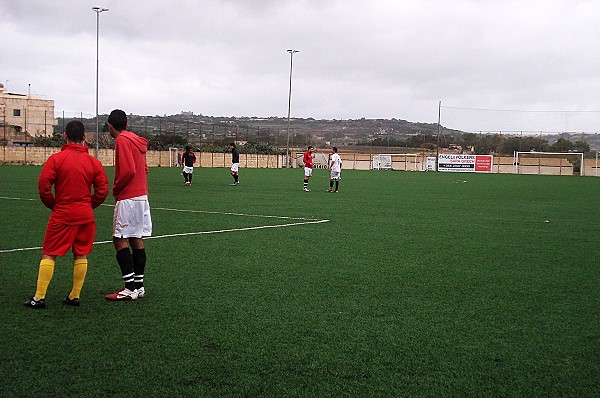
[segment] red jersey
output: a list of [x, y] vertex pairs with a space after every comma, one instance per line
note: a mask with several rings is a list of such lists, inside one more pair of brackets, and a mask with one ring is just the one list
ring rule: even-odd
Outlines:
[[304, 153], [303, 158], [304, 167], [313, 169], [313, 160], [312, 153], [309, 151], [308, 151]]
[[[93, 209], [103, 203], [108, 194], [108, 183], [106, 175], [101, 163], [96, 159], [88, 154], [88, 148], [82, 145], [70, 143], [63, 146], [61, 152], [51, 155], [43, 166], [38, 183], [39, 196], [44, 205], [52, 210], [50, 220], [70, 225], [84, 224], [94, 221]], [[54, 184], [54, 195], [51, 189]], [[92, 186], [94, 190], [93, 196], [91, 192]]]
[[124, 130], [117, 135], [115, 142], [115, 174], [113, 186], [113, 195], [116, 200], [128, 199], [148, 194], [148, 190], [147, 177], [148, 169], [146, 161], [147, 143], [146, 139], [135, 134], [135, 133]]

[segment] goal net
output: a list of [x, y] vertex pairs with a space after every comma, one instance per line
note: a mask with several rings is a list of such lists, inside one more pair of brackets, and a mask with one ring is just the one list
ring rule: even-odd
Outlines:
[[557, 152], [540, 152], [530, 151], [528, 152], [516, 151], [514, 155], [514, 174], [535, 174], [558, 175], [584, 175], [584, 154], [580, 152], [561, 153]]
[[174, 147], [170, 147], [169, 150], [169, 167], [181, 167], [180, 162], [181, 154], [184, 152], [183, 149]]
[[374, 155], [372, 159], [372, 169], [375, 170], [392, 170], [392, 155], [378, 154], [380, 155]]
[[412, 154], [403, 153], [399, 154], [381, 154], [373, 155], [372, 162], [372, 170], [392, 170], [415, 171], [421, 170], [419, 159], [420, 154]]

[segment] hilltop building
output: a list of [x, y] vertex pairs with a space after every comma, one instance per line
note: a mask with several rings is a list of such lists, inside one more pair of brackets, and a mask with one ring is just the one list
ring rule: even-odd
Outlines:
[[58, 123], [54, 116], [54, 101], [45, 99], [38, 96], [33, 96], [26, 94], [7, 93], [4, 85], [0, 84], [0, 139], [3, 145], [18, 145], [31, 143], [33, 137], [40, 136], [52, 136], [54, 127]]

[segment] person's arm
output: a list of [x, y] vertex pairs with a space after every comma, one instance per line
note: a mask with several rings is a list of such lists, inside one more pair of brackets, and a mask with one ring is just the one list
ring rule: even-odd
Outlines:
[[95, 173], [93, 183], [94, 192], [91, 198], [92, 204], [92, 208], [94, 209], [101, 205], [105, 200], [108, 194], [108, 182], [106, 174], [101, 164], [95, 166]]
[[55, 198], [52, 192], [52, 185], [54, 184], [56, 177], [56, 172], [53, 161], [50, 157], [43, 167], [38, 181], [38, 189], [40, 198], [42, 202], [47, 208], [52, 209], [54, 205]]
[[[113, 186], [113, 195], [117, 197], [121, 191], [131, 182], [134, 177], [136, 172], [135, 165], [132, 154], [129, 147], [126, 143], [124, 144], [118, 143], [118, 150], [115, 148], [116, 156], [115, 162], [119, 164], [119, 176], [115, 175], [115, 180]], [[145, 170], [146, 174], [147, 170]]]

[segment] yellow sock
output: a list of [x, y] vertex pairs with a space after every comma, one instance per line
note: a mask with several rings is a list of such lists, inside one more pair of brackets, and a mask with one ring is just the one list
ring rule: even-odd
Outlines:
[[37, 300], [44, 299], [46, 295], [47, 289], [53, 276], [54, 271], [55, 261], [48, 259], [41, 259], [39, 268], [36, 292], [35, 296]]
[[69, 295], [69, 299], [79, 298], [84, 282], [87, 271], [88, 261], [87, 259], [78, 259], [74, 261], [73, 276], [73, 285], [71, 293]]

